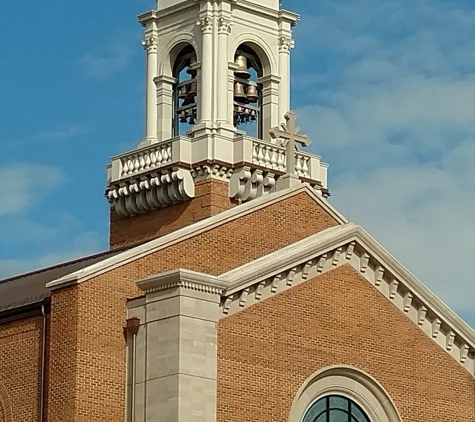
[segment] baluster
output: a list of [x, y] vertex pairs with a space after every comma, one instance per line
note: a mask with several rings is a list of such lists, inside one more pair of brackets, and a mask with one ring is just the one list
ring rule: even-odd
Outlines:
[[271, 148], [271, 157], [270, 164], [272, 169], [275, 169], [277, 166], [278, 157], [277, 156], [277, 152], [275, 148]]
[[168, 159], [168, 155], [166, 145], [165, 147], [161, 147], [162, 159], [162, 165], [166, 163]]
[[139, 163], [139, 157], [137, 156], [133, 156], [134, 163], [133, 172], [136, 173], [138, 172], [140, 164]]
[[279, 152], [279, 160], [280, 164], [279, 166], [279, 170], [284, 171], [285, 171], [286, 167], [286, 154], [285, 150]]
[[259, 145], [258, 148], [258, 163], [259, 165], [263, 165], [264, 163], [264, 158], [263, 149], [262, 145]]
[[172, 160], [172, 149], [171, 144], [169, 144], [167, 145], [167, 149], [168, 161], [171, 162]]
[[276, 153], [278, 154], [277, 165], [278, 170], [283, 171], [285, 170], [285, 165], [284, 167], [285, 161], [285, 157], [283, 151], [280, 150]]
[[157, 150], [155, 148], [151, 151], [150, 156], [150, 160], [151, 164], [150, 164], [152, 168], [155, 168], [157, 163]]
[[157, 160], [157, 165], [160, 166], [162, 165], [163, 157], [163, 156], [162, 152], [161, 147], [158, 147], [156, 152]]
[[267, 167], [271, 167], [271, 163], [270, 148], [266, 146], [265, 149], [264, 166]]
[[151, 153], [150, 151], [146, 153], [145, 158], [145, 168], [147, 171], [150, 167], [151, 163]]
[[134, 169], [134, 167], [133, 156], [131, 156], [129, 157], [128, 158], [127, 164], [128, 168], [128, 175], [132, 174]]
[[252, 161], [254, 164], [258, 164], [258, 148], [259, 148], [258, 144], [254, 143], [253, 145], [252, 152]]
[[141, 171], [143, 171], [145, 167], [145, 161], [144, 156], [141, 152], [141, 154], [139, 154], [139, 158], [138, 163], [139, 161], [139, 166], [138, 170]]
[[120, 173], [121, 177], [124, 176], [126, 176], [128, 172], [128, 168], [127, 161], [126, 159], [121, 159], [121, 162], [122, 168]]
[[303, 164], [302, 168], [303, 176], [305, 177], [309, 177], [309, 166], [308, 168], [309, 157], [302, 157], [303, 159]]
[[298, 176], [302, 176], [302, 172], [301, 157], [299, 155], [295, 155], [295, 169], [296, 173]]

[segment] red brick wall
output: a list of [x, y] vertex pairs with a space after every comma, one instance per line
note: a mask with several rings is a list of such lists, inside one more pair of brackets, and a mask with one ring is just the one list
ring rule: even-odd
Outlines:
[[195, 196], [192, 200], [144, 214], [129, 218], [120, 217], [115, 211], [111, 211], [110, 222], [110, 248], [114, 249], [125, 246], [139, 243], [164, 235], [181, 228], [230, 208], [236, 204], [229, 197], [228, 188], [228, 183], [214, 179], [209, 179], [196, 183]]
[[53, 293], [52, 308], [53, 315], [51, 339], [52, 358], [50, 416], [50, 422], [116, 422], [124, 418], [125, 376], [125, 344], [122, 332], [126, 317], [126, 299], [140, 294], [134, 282], [144, 277], [180, 267], [217, 275], [338, 223], [318, 206], [307, 193], [301, 193], [196, 236], [99, 276], [80, 285]]
[[260, 421], [287, 422], [291, 404], [299, 388], [316, 371], [335, 364], [351, 365], [368, 373], [379, 381], [393, 400], [404, 421], [416, 422], [439, 421], [466, 422], [474, 420], [475, 414], [474, 380], [453, 358], [449, 356], [392, 304], [349, 266], [343, 266], [219, 321], [218, 329], [218, 422], [253, 422]]
[[0, 325], [0, 383], [2, 387], [0, 391], [0, 403], [11, 402], [14, 422], [30, 422], [39, 420], [40, 408], [41, 373], [42, 343], [43, 316], [36, 316]]

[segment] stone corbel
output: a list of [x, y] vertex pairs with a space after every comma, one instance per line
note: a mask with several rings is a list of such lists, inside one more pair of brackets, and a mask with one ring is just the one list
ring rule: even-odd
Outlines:
[[176, 167], [175, 168], [163, 171], [162, 174], [153, 173], [141, 177], [141, 180], [132, 179], [117, 186], [112, 186], [106, 194], [109, 201], [118, 214], [125, 217], [130, 217], [191, 199], [195, 194], [195, 187], [192, 175], [189, 170]]

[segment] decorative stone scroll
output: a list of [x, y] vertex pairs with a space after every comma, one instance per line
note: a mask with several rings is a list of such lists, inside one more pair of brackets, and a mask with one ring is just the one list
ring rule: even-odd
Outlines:
[[279, 51], [288, 52], [295, 46], [295, 42], [292, 38], [284, 36], [281, 36], [279, 39]]
[[230, 181], [230, 197], [244, 201], [248, 201], [272, 192], [276, 182], [276, 178], [274, 173], [265, 171], [261, 169], [253, 169], [249, 166], [245, 166], [234, 171]]
[[142, 41], [142, 45], [145, 50], [149, 53], [157, 52], [158, 50], [158, 37], [154, 36], [150, 36]]
[[111, 205], [119, 215], [129, 217], [164, 207], [193, 198], [195, 194], [195, 187], [192, 175], [189, 170], [178, 168], [173, 168], [157, 173], [151, 173], [143, 176], [139, 179], [133, 179], [119, 184], [108, 189], [106, 195]]

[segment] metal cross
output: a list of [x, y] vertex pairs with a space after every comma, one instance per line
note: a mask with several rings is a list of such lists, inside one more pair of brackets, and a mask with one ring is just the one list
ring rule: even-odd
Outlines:
[[269, 133], [273, 139], [282, 139], [282, 145], [286, 147], [286, 174], [295, 174], [295, 151], [298, 150], [297, 142], [304, 146], [308, 146], [311, 142], [309, 135], [298, 135], [300, 128], [296, 126], [296, 115], [294, 111], [289, 111], [284, 116], [286, 123], [280, 125], [282, 126], [270, 129]]

